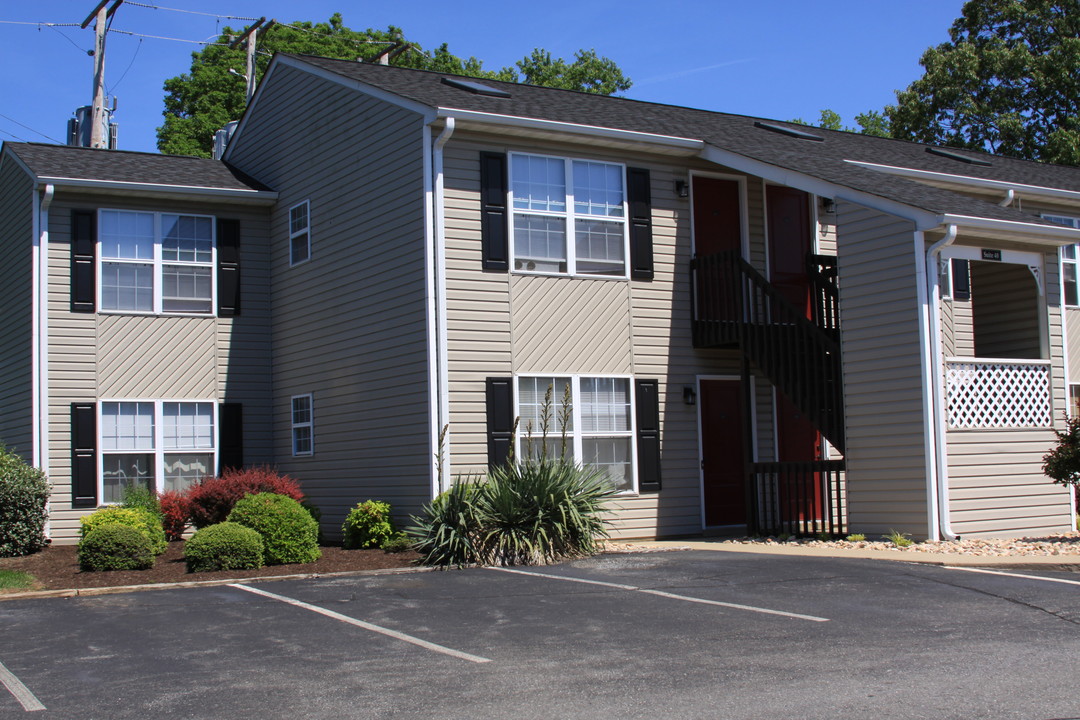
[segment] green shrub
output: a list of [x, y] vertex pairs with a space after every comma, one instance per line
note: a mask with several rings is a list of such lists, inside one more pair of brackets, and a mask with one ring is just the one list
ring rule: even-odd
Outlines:
[[1059, 444], [1043, 457], [1043, 472], [1056, 483], [1074, 487], [1080, 485], [1080, 416], [1074, 417], [1065, 416], [1065, 432], [1054, 430]]
[[137, 508], [145, 510], [160, 520], [163, 520], [163, 513], [158, 493], [142, 484], [128, 484], [123, 487], [121, 507], [126, 508]]
[[405, 533], [398, 532], [383, 541], [380, 546], [383, 551], [389, 553], [396, 553], [407, 552], [413, 549], [413, 540]]
[[263, 566], [264, 543], [261, 535], [255, 530], [235, 522], [226, 522], [199, 529], [184, 545], [184, 555], [188, 572], [200, 572], [222, 570], [255, 569]]
[[884, 536], [886, 541], [892, 542], [897, 547], [908, 547], [914, 544], [914, 542], [909, 536], [909, 534], [900, 532], [895, 530], [891, 530], [888, 534]]
[[457, 483], [424, 508], [424, 516], [413, 519], [415, 524], [410, 530], [425, 564], [444, 566], [476, 562], [508, 565], [552, 562], [562, 558], [586, 556], [598, 551], [597, 541], [607, 535], [603, 511], [605, 502], [616, 493], [605, 473], [594, 469], [578, 467], [572, 461], [540, 457], [526, 459], [515, 465], [498, 467], [491, 471], [486, 481]]
[[96, 524], [85, 532], [77, 547], [77, 555], [81, 569], [88, 571], [127, 570], [139, 570], [148, 569], [153, 566], [155, 557], [151, 541], [140, 528], [113, 522]]
[[81, 517], [81, 536], [85, 537], [90, 530], [100, 525], [116, 523], [136, 528], [142, 532], [150, 542], [152, 550], [156, 556], [164, 553], [167, 548], [167, 542], [160, 518], [145, 509], [137, 507], [128, 508], [117, 506], [102, 507], [89, 515]]
[[11, 557], [31, 554], [46, 546], [45, 525], [48, 517], [47, 504], [50, 491], [49, 483], [42, 471], [26, 464], [19, 456], [0, 445], [0, 557]]
[[344, 539], [344, 548], [350, 549], [379, 547], [397, 532], [391, 516], [391, 507], [389, 503], [369, 500], [357, 505], [349, 511], [342, 528]]
[[237, 501], [228, 517], [229, 522], [237, 522], [260, 533], [264, 542], [264, 560], [266, 565], [315, 562], [322, 555], [317, 542], [318, 525], [309, 513], [297, 501], [285, 496], [269, 493], [259, 493], [246, 496]]

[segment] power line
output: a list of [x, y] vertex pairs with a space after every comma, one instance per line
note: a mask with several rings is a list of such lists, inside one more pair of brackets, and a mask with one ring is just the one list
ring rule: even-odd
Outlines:
[[11, 21], [7, 20], [0, 20], [0, 23], [5, 24], [33, 25], [37, 26], [58, 27], [80, 27], [80, 23], [62, 23], [40, 22]]
[[130, 36], [142, 38], [165, 40], [204, 45], [225, 45], [225, 43], [219, 43], [207, 41], [201, 41], [143, 34], [110, 28], [108, 32], [113, 33], [117, 33]]
[[112, 89], [107, 90], [107, 94], [114, 94], [120, 84], [126, 76], [126, 75], [133, 65], [141, 49], [143, 42], [144, 41], [140, 38], [134, 54], [126, 69], [122, 72], [121, 76], [111, 88]]
[[[1, 113], [0, 112], [0, 117], [5, 119], [52, 141], [58, 144], [64, 144], [58, 140], [36, 130], [35, 129]], [[18, 137], [9, 132], [7, 134]], [[24, 142], [29, 142], [20, 138], [18, 138]]]
[[258, 20], [258, 18], [225, 15], [166, 7], [151, 4], [135, 2], [131, 0], [127, 0], [126, 5], [140, 7], [157, 10], [162, 10], [180, 12], [190, 14], [214, 17], [220, 19], [226, 19], [250, 21]]

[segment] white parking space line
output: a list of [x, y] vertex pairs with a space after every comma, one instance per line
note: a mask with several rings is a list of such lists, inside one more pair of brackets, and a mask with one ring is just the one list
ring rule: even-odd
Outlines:
[[775, 615], [816, 622], [829, 622], [827, 618], [759, 607], [698, 598], [628, 585], [576, 578], [498, 567], [489, 567], [490, 570], [540, 577], [547, 579], [560, 580], [600, 586], [629, 591], [637, 592], [690, 602], [766, 614]]
[[339, 621], [412, 644], [439, 653], [476, 663], [488, 663], [490, 659], [456, 650], [396, 631], [369, 623], [314, 605], [298, 600], [241, 584], [231, 584], [227, 586], [269, 598], [314, 612]]
[[43, 710], [47, 709], [24, 684], [0, 662], [0, 681], [22, 706], [24, 710], [30, 712]]
[[1022, 574], [968, 567], [946, 566], [945, 569], [952, 570], [959, 570], [969, 572], [1003, 576], [1057, 583], [1075, 585], [1080, 585], [1080, 581], [1057, 578], [1051, 578]]

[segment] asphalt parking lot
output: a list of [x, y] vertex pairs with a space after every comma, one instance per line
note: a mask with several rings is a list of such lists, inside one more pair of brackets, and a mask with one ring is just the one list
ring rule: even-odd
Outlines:
[[491, 569], [297, 580], [73, 598], [13, 600], [0, 603], [0, 717], [71, 718], [577, 718], [1080, 718], [1080, 582], [1073, 573], [1039, 573], [1044, 579], [901, 563], [691, 551], [604, 556], [562, 565], [511, 572]]

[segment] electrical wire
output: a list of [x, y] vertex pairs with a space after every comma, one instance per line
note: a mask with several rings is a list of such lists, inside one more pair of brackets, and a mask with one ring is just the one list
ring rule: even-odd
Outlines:
[[134, 63], [141, 49], [143, 42], [144, 41], [140, 38], [134, 54], [129, 64], [123, 72], [120, 77], [112, 87], [106, 89], [106, 94], [115, 94], [116, 90], [124, 79]]
[[226, 43], [218, 43], [207, 41], [200, 41], [160, 36], [150, 35], [115, 29], [109, 29], [109, 33], [117, 33], [134, 37], [182, 42], [203, 45], [217, 45], [226, 46]]
[[[55, 143], [60, 144], [64, 144], [57, 140], [47, 135], [10, 117], [0, 113], [0, 117], [7, 120], [50, 140]], [[5, 132], [13, 137], [18, 137], [9, 132], [5, 131]], [[17, 138], [24, 142], [28, 142], [29, 141], [19, 138]]]
[[226, 15], [166, 7], [151, 4], [135, 2], [131, 0], [127, 0], [124, 6], [134, 6], [157, 10], [165, 10], [212, 17], [223, 19], [253, 21], [259, 18], [236, 16]]
[[0, 24], [9, 24], [30, 25], [54, 27], [81, 27], [80, 23], [62, 23], [40, 22], [12, 21], [6, 20], [0, 20]]

